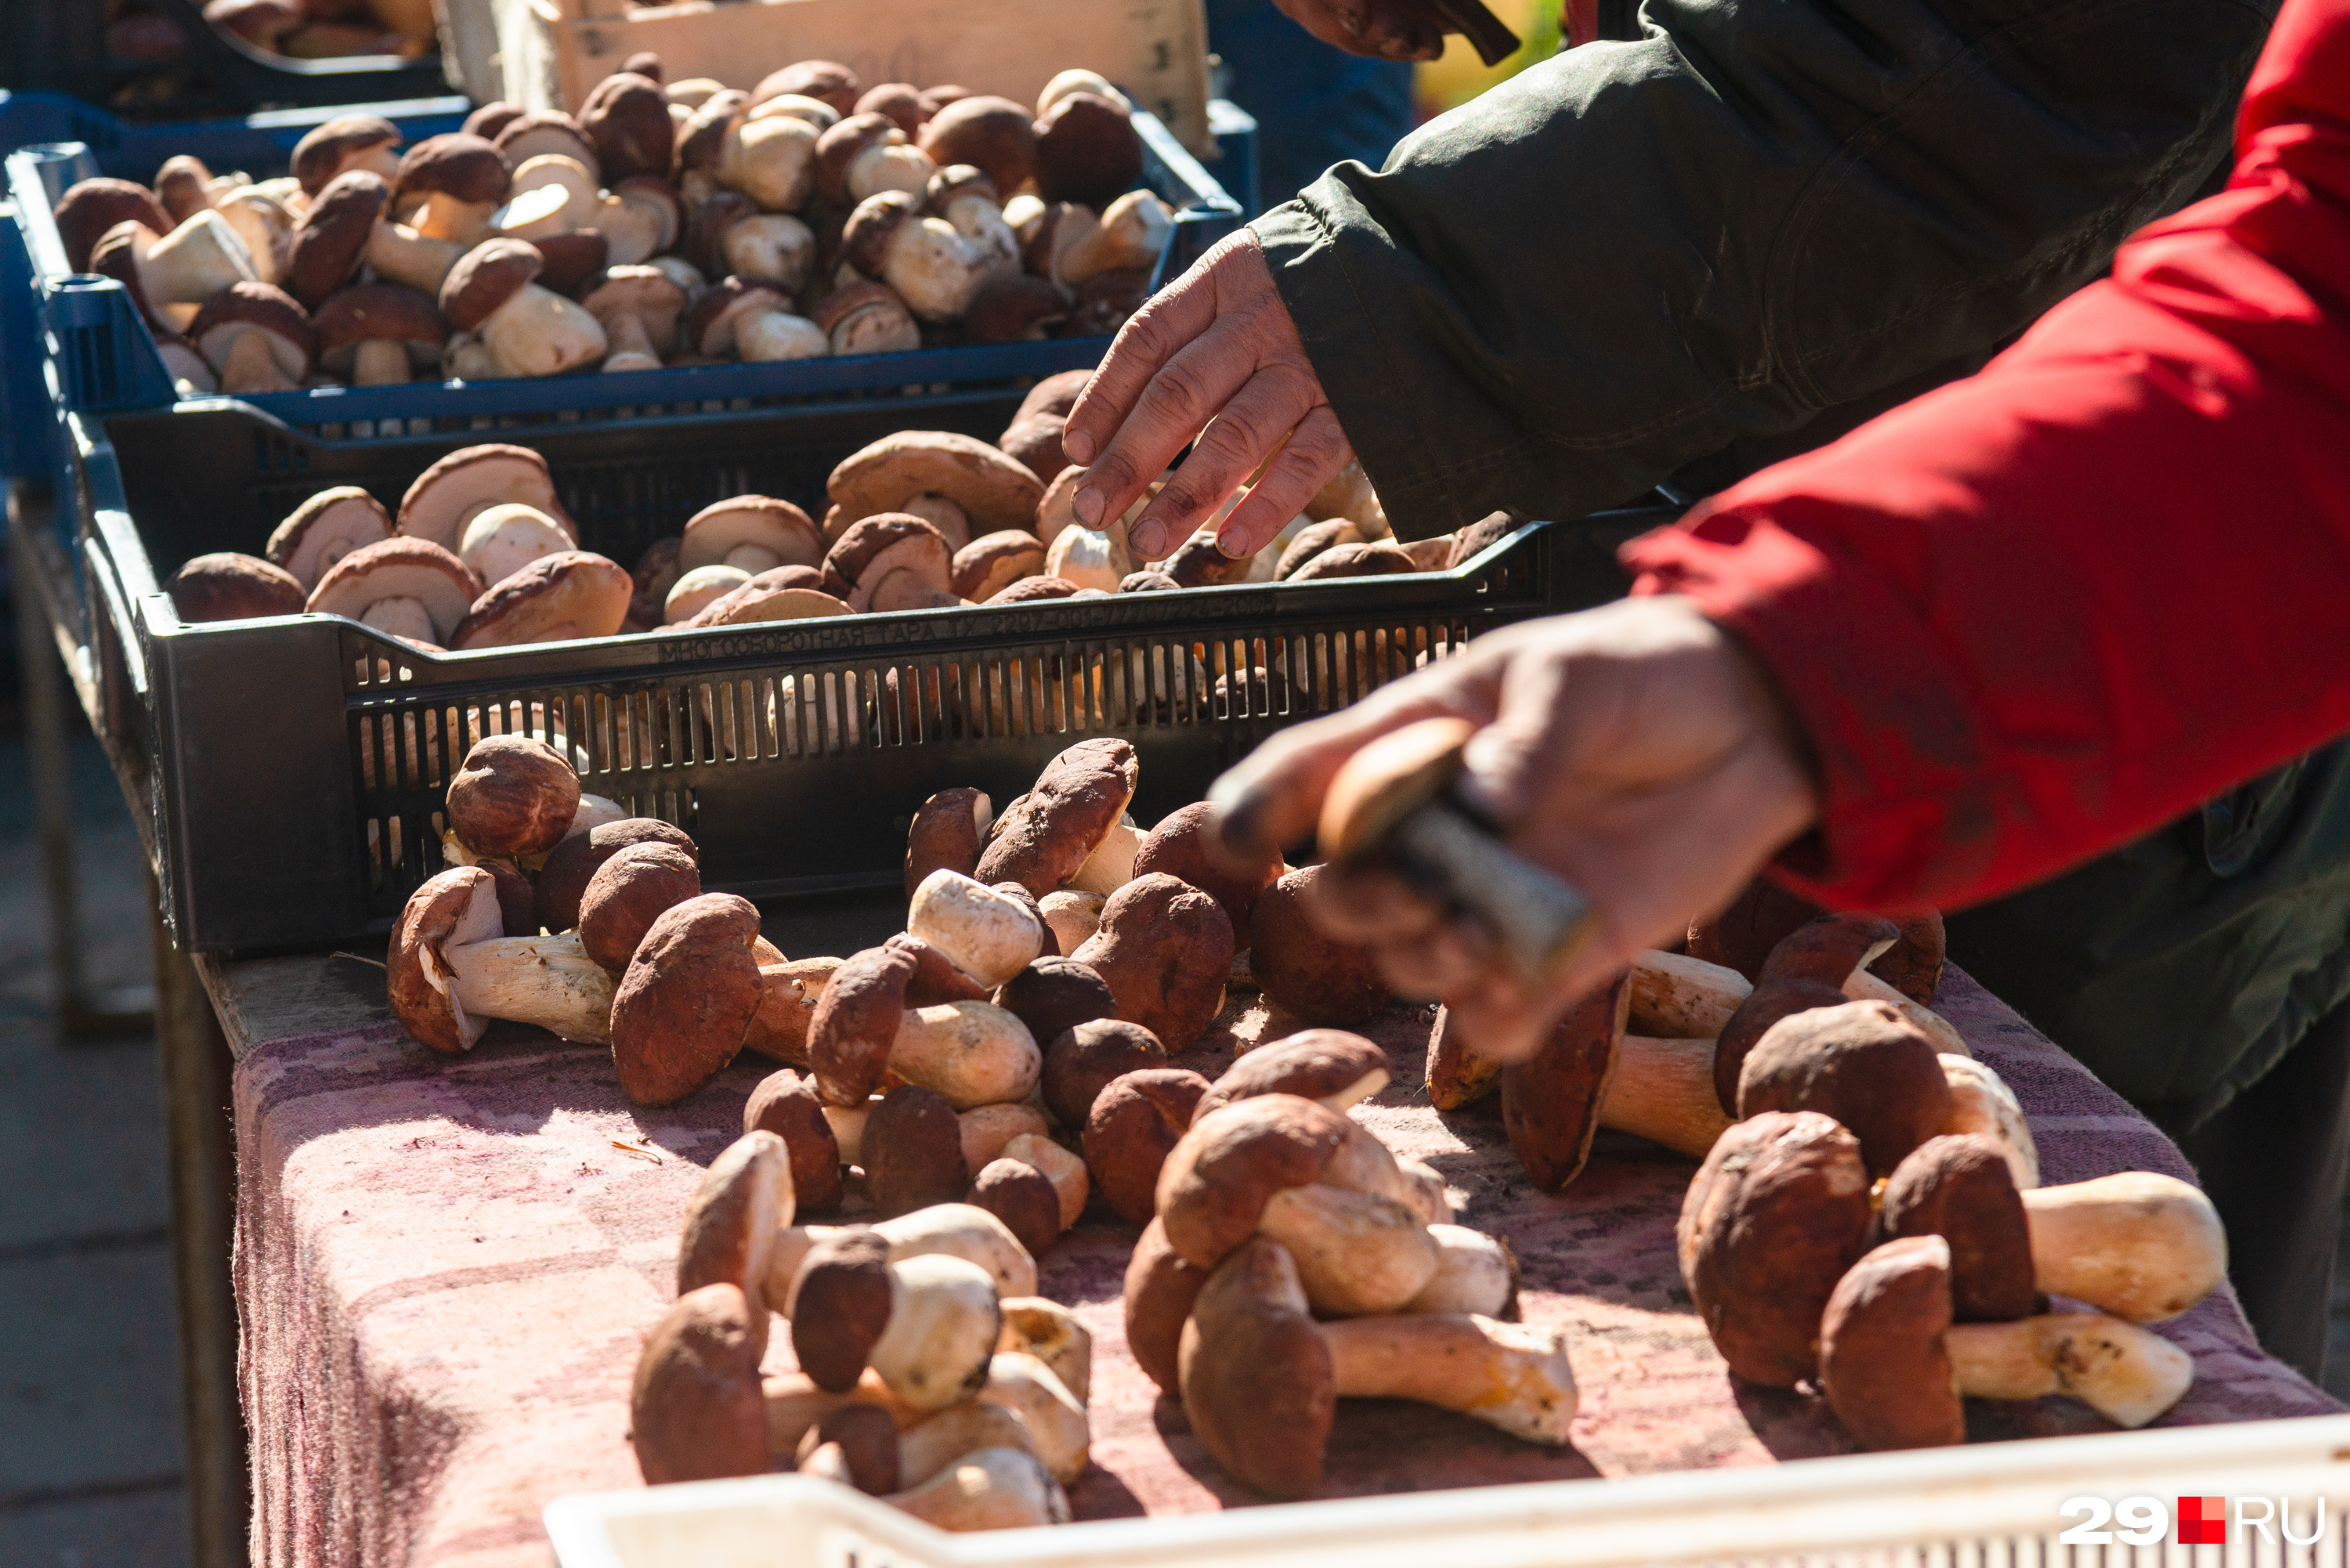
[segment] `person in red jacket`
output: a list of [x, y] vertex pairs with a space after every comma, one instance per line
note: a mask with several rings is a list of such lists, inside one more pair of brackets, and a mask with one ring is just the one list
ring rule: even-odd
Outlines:
[[[1767, 470], [1623, 552], [1636, 597], [1605, 609], [1508, 628], [1335, 716], [1279, 735], [1218, 784], [1214, 800], [1233, 845], [1291, 844], [1309, 832], [1324, 785], [1347, 754], [1386, 729], [1435, 712], [1482, 723], [1469, 750], [1467, 786], [1523, 852], [1574, 878], [1596, 901], [1604, 932], [1550, 995], [1518, 995], [1468, 929], [1395, 885], [1349, 877], [1321, 911], [1333, 932], [1373, 943], [1399, 990], [1447, 999], [1485, 1049], [1523, 1055], [1572, 996], [1733, 896], [1758, 869], [1824, 904], [1887, 909], [1962, 907], [2055, 875], [2350, 727], [2350, 0], [2287, 0], [2242, 100], [2236, 171], [2226, 191], [2140, 232], [2117, 253], [2112, 275], [2057, 306], [1980, 374], [1906, 404], [1827, 448]], [[2282, 1236], [2221, 1199], [2238, 1255], [2332, 1253], [2350, 1098], [2334, 1094], [2304, 1194], [2267, 1194], [2296, 1217]], [[2324, 1307], [2304, 1290], [2252, 1315], [2265, 1334]]]

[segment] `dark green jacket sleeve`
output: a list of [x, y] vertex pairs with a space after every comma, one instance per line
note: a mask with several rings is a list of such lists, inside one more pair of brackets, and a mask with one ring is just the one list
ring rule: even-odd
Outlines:
[[1425, 538], [1500, 510], [1568, 518], [1627, 499], [1736, 440], [1794, 430], [1826, 410], [1997, 343], [2103, 269], [2124, 234], [2184, 202], [2226, 156], [2233, 103], [2275, 10], [2262, 0], [1647, 0], [1638, 41], [1588, 44], [1532, 68], [1406, 139], [1380, 172], [1345, 163], [1253, 224], [1331, 402], [1401, 535]]

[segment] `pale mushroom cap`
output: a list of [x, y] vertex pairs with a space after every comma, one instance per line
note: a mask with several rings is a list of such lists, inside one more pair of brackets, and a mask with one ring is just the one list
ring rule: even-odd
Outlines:
[[699, 566], [680, 575], [663, 599], [664, 624], [672, 624], [691, 618], [712, 603], [747, 585], [751, 575], [740, 567], [721, 563]]
[[822, 534], [803, 510], [788, 502], [761, 495], [743, 495], [712, 504], [690, 518], [682, 530], [679, 556], [680, 566], [686, 570], [718, 563], [739, 566], [751, 575], [785, 565], [820, 566], [827, 553]]
[[307, 607], [313, 613], [338, 614], [363, 619], [369, 607], [388, 599], [410, 599], [421, 604], [431, 620], [436, 642], [445, 647], [483, 587], [472, 571], [456, 556], [430, 540], [397, 535], [353, 550], [323, 574], [312, 592]]
[[616, 634], [624, 622], [633, 585], [627, 570], [600, 556], [577, 550], [540, 557], [480, 596], [446, 645], [454, 649], [493, 648], [520, 643], [598, 638]]
[[267, 559], [289, 571], [307, 591], [316, 588], [321, 576], [354, 549], [391, 537], [390, 516], [367, 491], [355, 486], [338, 486], [319, 492], [288, 515], [272, 534], [264, 550]]
[[400, 534], [428, 539], [453, 552], [460, 545], [464, 525], [482, 510], [506, 501], [531, 505], [564, 523], [570, 533], [544, 458], [529, 448], [495, 443], [463, 448], [436, 461], [407, 489], [399, 509], [397, 529]]
[[466, 525], [457, 553], [485, 584], [494, 587], [538, 558], [571, 550], [575, 546], [567, 531], [539, 509], [521, 503], [504, 503], [484, 510]]

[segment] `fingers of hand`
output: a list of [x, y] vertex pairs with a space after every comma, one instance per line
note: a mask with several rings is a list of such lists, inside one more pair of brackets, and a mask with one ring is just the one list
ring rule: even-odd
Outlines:
[[1086, 463], [1108, 445], [1161, 367], [1215, 323], [1217, 283], [1212, 272], [1241, 250], [1254, 251], [1253, 235], [1244, 229], [1213, 247], [1178, 279], [1152, 297], [1122, 326], [1108, 354], [1071, 410], [1064, 433], [1064, 450], [1072, 462]]
[[1306, 412], [1263, 474], [1218, 529], [1217, 546], [1228, 557], [1242, 559], [1263, 548], [1355, 455], [1333, 411], [1326, 404]]
[[[1160, 558], [1191, 533], [1239, 488], [1292, 430], [1314, 412], [1319, 387], [1285, 367], [1260, 368], [1217, 410], [1180, 467], [1138, 520], [1130, 534], [1135, 548], [1144, 559]], [[1168, 369], [1170, 377], [1182, 364], [1180, 358]]]

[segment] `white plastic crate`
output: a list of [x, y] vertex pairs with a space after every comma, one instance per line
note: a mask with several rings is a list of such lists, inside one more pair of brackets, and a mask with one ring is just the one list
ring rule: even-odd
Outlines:
[[[2344, 1512], [2350, 1504], [2350, 1415], [1810, 1460], [1771, 1467], [1435, 1492], [951, 1536], [834, 1484], [783, 1475], [556, 1499], [544, 1514], [563, 1568], [926, 1568], [962, 1564], [1129, 1568], [1211, 1563], [1219, 1568], [1609, 1568], [1631, 1564], [1827, 1568], [2341, 1568], [2346, 1561]], [[2293, 1532], [2307, 1537], [2322, 1499], [2324, 1531], [2314, 1544], [2288, 1545], [2275, 1531], [2230, 1528], [2225, 1546], [2180, 1546], [2168, 1523], [2158, 1545], [2061, 1542], [2065, 1531], [2095, 1529], [2095, 1518], [2059, 1511], [2069, 1499], [2153, 1497], [2169, 1518], [2179, 1497], [2285, 1499]]]

